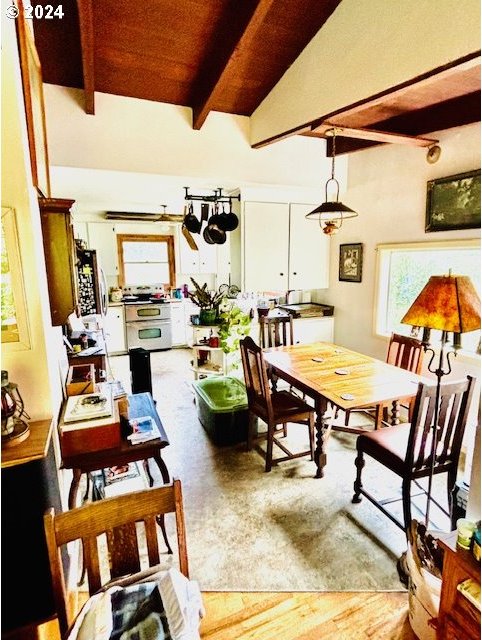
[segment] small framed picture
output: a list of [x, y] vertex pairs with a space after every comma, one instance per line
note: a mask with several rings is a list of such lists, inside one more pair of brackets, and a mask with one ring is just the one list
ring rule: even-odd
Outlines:
[[480, 169], [427, 182], [427, 199], [425, 232], [430, 232], [479, 228], [481, 223], [481, 178]]
[[339, 268], [339, 281], [361, 282], [362, 278], [363, 245], [360, 243], [355, 244], [344, 244], [340, 245]]

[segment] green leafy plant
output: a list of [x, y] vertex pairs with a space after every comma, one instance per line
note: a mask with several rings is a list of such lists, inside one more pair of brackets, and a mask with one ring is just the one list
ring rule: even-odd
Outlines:
[[[251, 317], [234, 304], [229, 308], [222, 311], [219, 317], [219, 326], [218, 333], [220, 341], [220, 346], [225, 354], [232, 354], [239, 351], [239, 343], [242, 338], [249, 334], [251, 322]], [[231, 363], [231, 368], [236, 368], [240, 363], [233, 360]]]
[[212, 292], [207, 289], [207, 282], [201, 287], [191, 276], [191, 280], [195, 288], [194, 293], [188, 291], [188, 296], [192, 301], [195, 304], [202, 309], [218, 309], [225, 295], [224, 293], [219, 292]]

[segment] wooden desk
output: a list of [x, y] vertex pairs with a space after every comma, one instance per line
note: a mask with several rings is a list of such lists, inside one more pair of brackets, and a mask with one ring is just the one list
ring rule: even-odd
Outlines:
[[150, 393], [134, 394], [128, 397], [129, 405], [128, 413], [129, 419], [149, 415], [154, 419], [161, 435], [160, 439], [152, 440], [144, 443], [133, 445], [123, 437], [118, 447], [88, 452], [79, 452], [78, 454], [66, 456], [62, 453], [62, 467], [73, 471], [73, 477], [69, 493], [69, 508], [75, 507], [78, 488], [82, 474], [114, 466], [122, 466], [129, 463], [142, 460], [149, 479], [150, 487], [153, 483], [153, 479], [150, 473], [148, 463], [149, 457], [154, 459], [161, 473], [164, 483], [170, 483], [169, 473], [161, 455], [161, 450], [169, 445], [169, 441], [157, 411]]
[[[312, 344], [281, 347], [264, 350], [265, 361], [272, 367], [274, 373], [314, 399], [316, 412], [316, 436], [317, 442], [315, 456], [317, 468], [316, 477], [321, 479], [326, 461], [325, 447], [331, 428], [328, 416], [325, 416], [329, 405], [345, 410], [392, 402], [391, 424], [398, 424], [399, 420], [398, 400], [402, 398], [407, 399], [416, 395], [419, 382], [433, 383], [433, 381], [381, 361], [333, 344], [324, 342], [317, 342]], [[353, 400], [342, 399], [341, 394], [353, 394]], [[347, 375], [338, 375], [335, 370], [349, 370]], [[322, 360], [316, 362], [314, 358]]]

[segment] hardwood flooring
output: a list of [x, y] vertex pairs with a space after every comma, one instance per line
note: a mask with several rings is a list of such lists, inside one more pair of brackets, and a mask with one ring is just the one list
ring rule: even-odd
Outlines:
[[[281, 593], [259, 592], [242, 593], [236, 592], [202, 592], [206, 613], [201, 623], [201, 640], [417, 640], [408, 622], [408, 597], [406, 592], [291, 592]], [[9, 636], [9, 640], [60, 640], [57, 622], [51, 621], [27, 633], [25, 629], [21, 635]]]

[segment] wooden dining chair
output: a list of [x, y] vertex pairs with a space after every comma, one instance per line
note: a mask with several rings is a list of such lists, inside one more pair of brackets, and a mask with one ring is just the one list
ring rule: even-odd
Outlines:
[[[420, 383], [415, 400], [411, 422], [359, 435], [356, 440], [357, 456], [355, 462], [357, 472], [354, 487], [353, 503], [359, 503], [362, 495], [366, 497], [380, 510], [409, 535], [411, 519], [411, 488], [413, 483], [426, 494], [426, 492], [417, 480], [428, 477], [431, 473], [431, 456], [433, 437], [433, 421], [436, 396], [436, 386]], [[470, 375], [466, 381], [441, 384], [440, 410], [437, 428], [437, 440], [435, 461], [433, 472], [436, 475], [447, 472], [447, 499], [450, 508], [457, 472], [461, 446], [475, 381]], [[390, 501], [378, 499], [364, 488], [362, 482], [362, 472], [365, 462], [364, 455], [369, 456], [401, 478], [402, 482], [403, 523], [384, 507]], [[446, 514], [450, 515], [446, 510], [442, 509]]]
[[294, 345], [293, 319], [291, 315], [270, 316], [259, 316], [259, 331], [260, 329], [259, 341], [261, 348], [268, 348], [272, 347]]
[[[392, 333], [389, 343], [386, 359], [387, 364], [390, 364], [417, 374], [421, 374], [424, 352], [423, 345], [421, 340], [400, 334]], [[354, 408], [345, 412], [345, 428], [333, 424], [333, 430], [361, 433], [362, 430], [349, 427], [350, 416], [353, 411], [360, 411], [369, 415], [374, 419], [374, 428], [378, 429], [382, 421], [388, 421], [388, 407], [381, 404], [374, 407], [369, 407], [360, 409]], [[407, 405], [408, 413], [408, 419], [411, 419], [413, 400], [409, 400]]]
[[[44, 527], [51, 571], [54, 600], [62, 636], [67, 632], [71, 619], [68, 603], [69, 601], [62, 559], [62, 550], [64, 546], [76, 540], [81, 541], [88, 582], [89, 595], [93, 595], [110, 581], [120, 577], [137, 573], [141, 570], [140, 542], [136, 528], [136, 522], [143, 522], [148, 566], [153, 567], [159, 564], [160, 560], [157, 532], [157, 521], [159, 514], [175, 513], [176, 523], [180, 571], [188, 578], [188, 563], [181, 482], [176, 479], [170, 484], [106, 498], [100, 501], [89, 503], [62, 513], [55, 513], [53, 508], [48, 509], [44, 516]], [[108, 555], [109, 575], [108, 580], [102, 580], [101, 571], [101, 559], [98, 547], [98, 537], [105, 533]]]
[[[248, 431], [248, 449], [253, 449], [254, 434], [253, 433], [256, 416], [268, 425], [266, 453], [260, 451], [265, 457], [265, 471], [269, 472], [274, 464], [308, 455], [314, 460], [314, 409], [297, 396], [286, 390], [272, 391], [268, 379], [267, 369], [262, 350], [249, 336], [240, 341], [240, 345], [250, 418], [250, 423]], [[281, 425], [285, 428], [288, 423], [301, 423], [308, 426], [309, 444], [309, 450], [296, 453], [291, 452], [278, 438], [275, 430], [277, 425]], [[277, 445], [284, 453], [283, 457], [273, 459], [273, 444]]]

